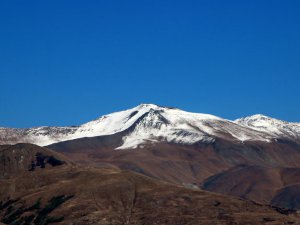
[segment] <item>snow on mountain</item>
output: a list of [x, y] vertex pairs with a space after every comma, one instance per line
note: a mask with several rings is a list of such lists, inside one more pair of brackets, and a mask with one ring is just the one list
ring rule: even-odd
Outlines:
[[235, 120], [236, 123], [240, 125], [248, 127], [255, 130], [271, 134], [277, 137], [285, 137], [289, 138], [296, 139], [300, 138], [300, 123], [292, 123], [272, 118], [266, 116], [261, 114], [251, 116], [242, 118]]
[[241, 141], [252, 139], [267, 141], [269, 137], [268, 135], [246, 128], [237, 125], [228, 120], [222, 119], [222, 118], [207, 114], [192, 113], [173, 108], [160, 107], [153, 105], [141, 105], [137, 108], [145, 109], [147, 113], [144, 117], [136, 126], [133, 132], [123, 138], [124, 144], [116, 149], [134, 148], [143, 143], [148, 142], [166, 141], [169, 142], [185, 144], [193, 144], [197, 142], [213, 142], [216, 137], [219, 137], [235, 139]]
[[[193, 144], [199, 142], [213, 142], [215, 138], [219, 137], [239, 141], [256, 140], [269, 142], [272, 139], [284, 128], [285, 133], [288, 132], [289, 124], [287, 123], [283, 126], [281, 121], [269, 118], [269, 120], [262, 116], [256, 116], [244, 118], [234, 121], [227, 120], [213, 115], [188, 112], [174, 108], [169, 108], [151, 104], [142, 104], [134, 108], [105, 115], [97, 119], [79, 126], [71, 127], [41, 127], [24, 129], [8, 128], [0, 128], [0, 144], [12, 144], [20, 142], [28, 142], [44, 146], [63, 141], [86, 137], [91, 137], [107, 135], [111, 135], [122, 132], [123, 138], [123, 144], [116, 149], [122, 149], [135, 148], [146, 143], [154, 143], [160, 141], [185, 144]], [[300, 134], [299, 128], [299, 124], [292, 124], [290, 131]]]

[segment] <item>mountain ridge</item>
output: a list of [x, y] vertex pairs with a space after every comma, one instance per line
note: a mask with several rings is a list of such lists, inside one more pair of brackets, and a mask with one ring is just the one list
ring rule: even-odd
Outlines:
[[[104, 115], [96, 119], [78, 126], [55, 127], [47, 126], [28, 128], [6, 128], [0, 127], [0, 144], [15, 144], [21, 142], [30, 143], [45, 146], [63, 141], [72, 140], [85, 137], [92, 137], [115, 134], [126, 130], [134, 125], [138, 129], [125, 137], [123, 144], [116, 149], [124, 149], [135, 148], [140, 144], [147, 142], [155, 142], [162, 139], [172, 142], [186, 144], [192, 144], [199, 141], [212, 141], [216, 137], [228, 138], [243, 142], [249, 140], [256, 140], [269, 142], [273, 139], [280, 137], [280, 135], [290, 138], [296, 138], [300, 137], [300, 123], [290, 123], [283, 121], [274, 119], [260, 114], [241, 118], [236, 120], [230, 120], [209, 114], [193, 113], [182, 110], [172, 107], [165, 107], [152, 104], [141, 104], [133, 108]], [[270, 122], [264, 129], [258, 126], [260, 121], [265, 121], [267, 117]], [[276, 128], [272, 129], [272, 124], [275, 124]]]

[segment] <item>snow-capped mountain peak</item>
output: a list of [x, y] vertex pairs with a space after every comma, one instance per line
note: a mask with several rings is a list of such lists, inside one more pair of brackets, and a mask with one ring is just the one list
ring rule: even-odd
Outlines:
[[237, 124], [245, 126], [255, 130], [263, 132], [272, 134], [277, 137], [282, 137], [299, 138], [300, 136], [300, 123], [292, 123], [280, 120], [273, 118], [260, 114], [250, 116], [246, 117], [235, 120]]
[[164, 107], [153, 104], [141, 104], [133, 108], [105, 115], [97, 119], [79, 126], [67, 127], [40, 127], [24, 129], [8, 128], [0, 128], [0, 144], [12, 144], [20, 142], [28, 142], [44, 146], [63, 141], [87, 137], [103, 136], [121, 134], [124, 143], [116, 148], [121, 149], [135, 148], [146, 143], [153, 143], [161, 141], [184, 144], [193, 144], [199, 142], [212, 142], [217, 138], [229, 139], [243, 142], [248, 140], [269, 141], [281, 135], [292, 137], [300, 137], [300, 125], [295, 123], [289, 123], [271, 118], [263, 115], [256, 115], [239, 119], [234, 121], [227, 120], [210, 114], [193, 113], [170, 107]]

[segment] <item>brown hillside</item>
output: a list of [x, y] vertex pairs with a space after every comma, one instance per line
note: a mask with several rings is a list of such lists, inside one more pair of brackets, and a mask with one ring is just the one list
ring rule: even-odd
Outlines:
[[[297, 176], [300, 166], [300, 145], [294, 142], [283, 140], [277, 140], [271, 143], [261, 142], [235, 142], [221, 139], [217, 139], [213, 144], [208, 144], [200, 143], [193, 145], [183, 145], [166, 143], [150, 144], [146, 145], [142, 148], [127, 150], [113, 150], [113, 136], [106, 137], [86, 138], [63, 142], [48, 147], [66, 155], [73, 160], [88, 165], [92, 165], [100, 167], [115, 167], [123, 169], [128, 169], [151, 177], [156, 178], [176, 184], [185, 185], [197, 185], [211, 191], [247, 198], [265, 204], [275, 203], [272, 199], [275, 198], [278, 192], [287, 185], [297, 184], [299, 176]], [[283, 206], [290, 205], [285, 203], [281, 204], [279, 199], [276, 203], [277, 206]], [[293, 204], [296, 210], [299, 204]]]
[[[114, 169], [105, 169], [77, 166], [71, 163], [66, 163], [55, 167], [50, 166], [32, 171], [25, 170], [8, 178], [0, 178], [0, 220], [6, 224], [26, 224], [48, 224], [56, 223], [61, 224], [100, 224], [119, 225], [123, 224], [138, 225], [168, 224], [172, 225], [181, 224], [218, 224], [222, 225], [231, 224], [300, 224], [295, 214], [284, 215], [288, 212], [248, 201], [199, 190], [193, 190], [162, 182], [133, 172]], [[44, 154], [50, 154], [46, 148]], [[12, 152], [15, 146], [10, 146]]]

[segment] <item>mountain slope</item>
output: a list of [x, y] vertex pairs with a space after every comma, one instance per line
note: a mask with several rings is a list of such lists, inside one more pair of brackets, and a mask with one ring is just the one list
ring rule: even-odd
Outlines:
[[210, 177], [203, 182], [202, 188], [210, 191], [238, 196], [256, 201], [257, 202], [267, 202], [273, 205], [285, 208], [296, 209], [300, 209], [300, 202], [299, 198], [300, 194], [300, 168], [285, 168], [277, 167], [251, 166], [242, 165], [244, 166], [237, 166], [225, 171]]
[[50, 167], [54, 167], [64, 165], [71, 165], [72, 163], [68, 158], [61, 154], [46, 148], [42, 148], [42, 147], [31, 144], [18, 144], [13, 146], [9, 145], [0, 145], [0, 157], [1, 161], [0, 166], [0, 178], [9, 178], [14, 176], [25, 171], [33, 170], [42, 169]]
[[[116, 225], [122, 224], [127, 225], [150, 225], [154, 224], [169, 225], [184, 224], [197, 225], [220, 224], [224, 225], [239, 224], [255, 225], [260, 224], [299, 224], [299, 218], [294, 212], [259, 204], [253, 202], [200, 190], [194, 190], [173, 185], [146, 177], [132, 172], [113, 169], [103, 169], [67, 164], [55, 167], [48, 167], [31, 171], [25, 170], [8, 178], [0, 178], [0, 221], [6, 224], [68, 224], [79, 225], [83, 224]], [[48, 154], [48, 149], [43, 149], [37, 146], [23, 144], [22, 146], [9, 146], [12, 154], [17, 154], [11, 158], [13, 164], [19, 164], [18, 156], [26, 155], [26, 151], [30, 152], [34, 147]], [[20, 148], [24, 150], [20, 153]], [[0, 165], [4, 162], [0, 161]]]
[[[112, 166], [124, 169], [128, 169], [152, 177], [177, 184], [198, 186], [208, 190], [247, 198], [266, 204], [270, 203], [280, 189], [298, 183], [297, 179], [287, 178], [300, 168], [300, 145], [293, 142], [260, 142], [256, 141], [236, 142], [217, 138], [213, 143], [197, 143], [193, 145], [182, 145], [166, 142], [154, 143], [145, 145], [132, 151], [115, 151], [113, 150], [116, 145], [110, 145], [114, 139], [114, 136], [87, 138], [72, 140], [51, 145], [47, 147], [64, 154], [75, 161], [88, 165], [94, 165], [100, 167], [107, 167]], [[282, 198], [275, 202], [277, 206], [283, 206], [288, 205], [285, 200], [281, 203]], [[289, 183], [282, 183], [283, 179], [289, 179]], [[294, 204], [298, 210], [300, 205]], [[288, 171], [277, 176], [282, 171]]]

